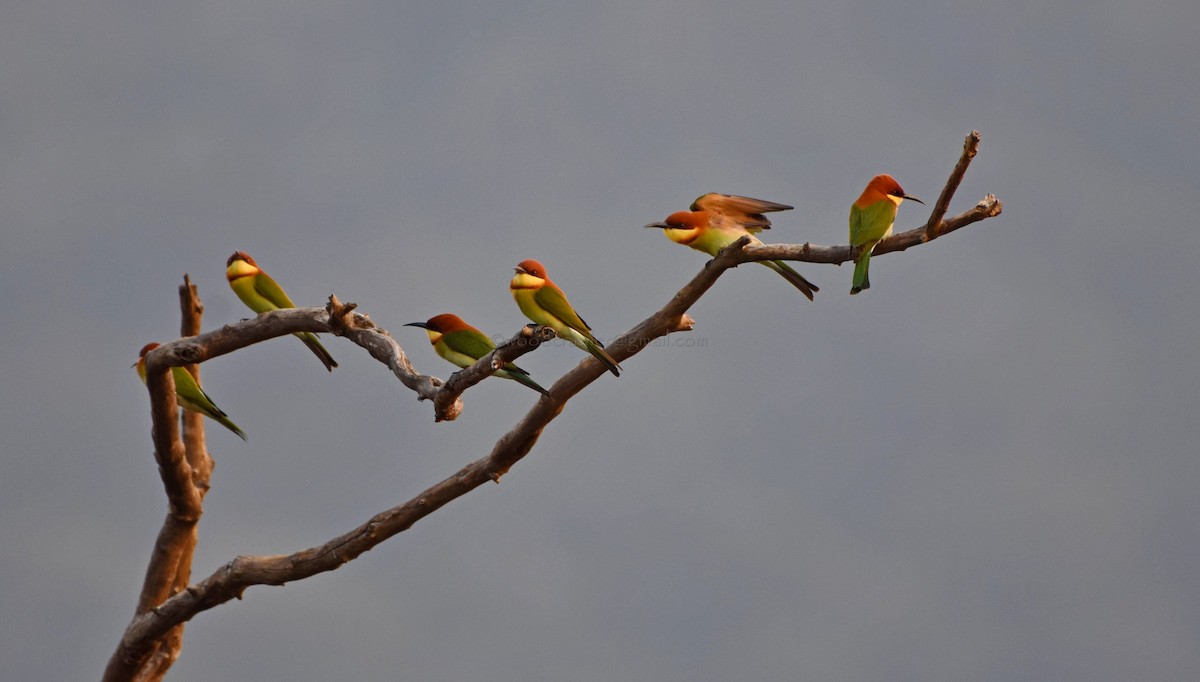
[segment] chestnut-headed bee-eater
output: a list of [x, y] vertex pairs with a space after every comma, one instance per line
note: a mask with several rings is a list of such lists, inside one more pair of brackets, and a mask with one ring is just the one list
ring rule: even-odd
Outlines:
[[[171, 372], [175, 387], [177, 401], [180, 407], [213, 419], [242, 439], [247, 441], [247, 436], [212, 400], [201, 388], [194, 377], [184, 367], [172, 367]], [[146, 369], [145, 356], [161, 344], [149, 343], [140, 350], [138, 359], [134, 365], [141, 382], [146, 383]]]
[[573, 309], [562, 290], [550, 280], [543, 265], [536, 260], [528, 259], [518, 264], [510, 284], [510, 289], [517, 304], [523, 313], [535, 323], [551, 327], [562, 338], [591, 354], [611, 371], [615, 376], [619, 376], [619, 365], [604, 349], [604, 345], [594, 337], [585, 321]]
[[[647, 224], [646, 228], [661, 228], [669, 239], [714, 257], [724, 248], [743, 236], [749, 236], [753, 245], [763, 244], [754, 234], [770, 227], [771, 223], [763, 213], [790, 210], [790, 206], [753, 198], [715, 193], [708, 193], [697, 198], [688, 211], [675, 212], [662, 222]], [[818, 288], [783, 261], [761, 261], [766, 266], [774, 270], [811, 300]]]
[[[404, 325], [417, 327], [425, 329], [435, 352], [444, 359], [461, 368], [470, 367], [497, 347], [489, 337], [454, 314], [445, 313], [437, 315], [424, 322], [409, 323]], [[493, 376], [514, 380], [544, 395], [550, 395], [547, 391], [533, 380], [526, 371], [511, 362], [494, 372]]]
[[[252, 257], [242, 251], [235, 251], [227, 260], [226, 276], [233, 291], [250, 309], [259, 314], [278, 309], [296, 307], [281, 287], [266, 273], [260, 269]], [[293, 335], [300, 339], [320, 360], [329, 371], [338, 366], [329, 353], [320, 342], [315, 334], [308, 332], [298, 332]]]
[[872, 178], [861, 195], [852, 205], [849, 218], [849, 237], [851, 246], [860, 248], [856, 260], [850, 293], [855, 294], [870, 287], [868, 271], [871, 254], [877, 243], [891, 234], [899, 205], [905, 198], [924, 204], [920, 199], [905, 193], [896, 180], [889, 175], [883, 174]]

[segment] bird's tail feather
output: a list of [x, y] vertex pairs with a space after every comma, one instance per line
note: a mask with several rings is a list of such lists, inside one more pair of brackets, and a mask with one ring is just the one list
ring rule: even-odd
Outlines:
[[295, 334], [321, 361], [328, 371], [332, 372], [332, 369], [338, 366], [336, 362], [314, 334], [309, 332], [301, 332]]
[[598, 341], [594, 341], [588, 340], [588, 351], [608, 368], [609, 371], [615, 376], [619, 376], [620, 370], [618, 363], [612, 358]]
[[567, 328], [565, 332], [556, 330], [559, 337], [565, 339], [596, 358], [615, 376], [619, 376], [620, 367], [615, 360], [604, 350], [604, 345], [589, 334], [582, 333], [578, 330]]
[[620, 367], [615, 360], [611, 357], [604, 348], [603, 344], [589, 335], [577, 333], [567, 339], [581, 349], [591, 354], [605, 366], [615, 376], [619, 376]]
[[852, 282], [851, 294], [857, 294], [862, 290], [870, 288], [870, 284], [868, 274], [869, 262], [871, 253], [868, 251], [861, 255], [858, 261], [856, 261]]
[[234, 423], [226, 416], [223, 415], [213, 418], [219, 423], [226, 428], [245, 441], [249, 441], [244, 431]]
[[550, 393], [536, 382], [527, 373], [519, 372], [512, 372], [511, 369], [507, 372], [507, 377], [512, 379], [523, 385], [536, 391], [549, 397]]
[[777, 272], [789, 282], [798, 289], [810, 300], [814, 300], [814, 293], [819, 291], [819, 287], [809, 281], [788, 265], [781, 261], [764, 261], [763, 263]]
[[187, 409], [207, 417], [220, 424], [232, 432], [243, 440], [248, 440], [245, 432], [232, 421], [223, 410], [221, 410], [206, 394], [202, 394], [208, 404], [197, 403], [196, 401], [185, 398], [179, 398], [180, 405]]

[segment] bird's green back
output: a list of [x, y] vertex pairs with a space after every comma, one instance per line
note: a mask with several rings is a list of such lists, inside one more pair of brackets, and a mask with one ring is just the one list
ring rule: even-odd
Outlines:
[[[495, 349], [495, 345], [489, 337], [479, 330], [472, 328], [443, 334], [435, 348], [440, 356], [453, 364], [463, 368], [469, 367]], [[528, 372], [512, 363], [507, 363], [504, 367], [498, 370], [494, 374], [503, 378], [516, 380], [528, 385], [531, 381], [522, 381], [522, 377], [528, 377]], [[535, 390], [544, 391], [541, 387], [534, 384]], [[444, 347], [438, 349], [439, 344]]]
[[291, 308], [295, 307], [294, 303], [276, 282], [264, 272], [259, 271], [256, 275], [236, 278], [231, 282], [231, 286], [240, 299], [249, 307], [257, 313], [262, 313], [281, 308]]
[[569, 303], [561, 290], [548, 282], [535, 291], [533, 298], [535, 303], [560, 320], [569, 327], [585, 334], [590, 331], [590, 327], [575, 311]]
[[897, 211], [897, 206], [893, 201], [884, 199], [873, 203], [865, 207], [861, 207], [857, 204], [852, 204], [849, 220], [850, 242], [852, 246], [860, 246], [866, 244], [872, 244], [884, 238], [894, 222]]
[[477, 329], [459, 330], [441, 335], [441, 340], [450, 350], [473, 359], [477, 360], [493, 350], [495, 346], [490, 338]]
[[218, 408], [212, 400], [203, 390], [189, 372], [182, 367], [172, 367], [171, 371], [175, 386], [177, 399], [183, 406], [192, 411], [200, 413], [215, 419], [219, 416], [226, 416], [224, 412]]

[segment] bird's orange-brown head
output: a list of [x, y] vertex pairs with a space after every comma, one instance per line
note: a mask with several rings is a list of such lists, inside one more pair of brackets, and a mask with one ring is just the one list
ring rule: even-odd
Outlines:
[[904, 198], [923, 204], [921, 200], [904, 192], [899, 183], [891, 176], [887, 174], [882, 174], [874, 177], [869, 181], [864, 191], [855, 203], [861, 207], [867, 206], [883, 199], [891, 200], [898, 205]]
[[704, 210], [697, 211], [677, 211], [668, 216], [664, 221], [645, 225], [646, 228], [659, 228], [664, 230], [664, 235], [673, 241], [682, 244], [688, 244], [697, 238], [709, 223], [710, 217], [708, 211]]
[[448, 313], [443, 313], [430, 318], [425, 322], [409, 323], [405, 325], [419, 327], [438, 334], [443, 334], [472, 329], [466, 322], [456, 315]]

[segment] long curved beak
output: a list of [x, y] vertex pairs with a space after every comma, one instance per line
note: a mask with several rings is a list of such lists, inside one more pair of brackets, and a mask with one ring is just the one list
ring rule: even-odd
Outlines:
[[902, 194], [901, 197], [907, 200], [913, 201], [923, 205], [926, 203], [914, 196], [906, 194]]
[[664, 222], [657, 222], [644, 225], [644, 228], [652, 228], [667, 229], [671, 229], [671, 226]]
[[425, 322], [416, 322], [412, 323], [408, 323], [402, 326], [412, 326], [417, 327], [428, 330], [430, 326]]

